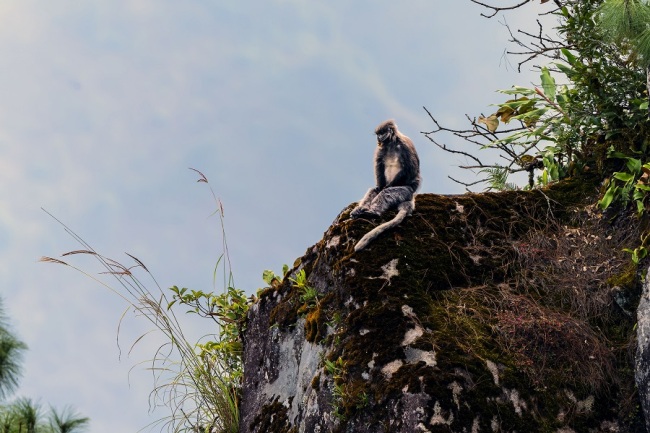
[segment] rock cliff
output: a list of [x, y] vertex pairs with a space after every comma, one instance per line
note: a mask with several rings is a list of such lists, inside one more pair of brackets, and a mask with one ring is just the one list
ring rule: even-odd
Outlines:
[[[640, 292], [638, 269], [621, 249], [639, 241], [638, 220], [620, 215], [603, 216], [594, 209], [597, 189], [589, 179], [574, 179], [543, 190], [445, 196], [418, 194], [415, 213], [398, 228], [381, 236], [364, 251], [353, 253], [353, 243], [379, 222], [349, 220], [350, 206], [338, 216], [321, 241], [309, 249], [282, 281], [264, 290], [250, 310], [244, 344], [245, 373], [241, 406], [240, 433], [355, 432], [363, 433], [400, 432], [645, 432], [643, 416], [636, 393], [634, 371], [636, 306]], [[295, 283], [301, 271], [306, 276], [307, 285]]]

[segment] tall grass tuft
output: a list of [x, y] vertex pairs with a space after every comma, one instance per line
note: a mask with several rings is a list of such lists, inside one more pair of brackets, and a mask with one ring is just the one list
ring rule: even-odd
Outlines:
[[[242, 373], [240, 330], [246, 315], [248, 304], [243, 291], [235, 289], [225, 233], [223, 206], [209, 187], [218, 209], [214, 212], [219, 215], [222, 234], [222, 251], [215, 266], [213, 276], [215, 284], [219, 274], [223, 275], [224, 292], [220, 295], [179, 289], [175, 286], [168, 290], [163, 290], [145, 264], [133, 255], [126, 253], [131, 264], [126, 265], [99, 253], [65, 224], [48, 212], [83, 249], [66, 252], [62, 257], [81, 255], [94, 257], [104, 270], [99, 275], [110, 275], [114, 284], [107, 283], [100, 277], [70, 263], [65, 259], [42, 257], [41, 261], [68, 266], [85, 275], [111, 291], [126, 301], [137, 315], [151, 323], [164, 336], [164, 343], [158, 347], [150, 361], [150, 368], [154, 375], [154, 387], [150, 395], [151, 407], [166, 406], [171, 413], [155, 422], [151, 426], [162, 425], [167, 431], [182, 432], [237, 433], [239, 425], [239, 407]], [[188, 340], [174, 310], [183, 304], [194, 312], [215, 322], [218, 331], [208, 336], [210, 341], [201, 343]], [[151, 290], [135, 273], [150, 277]], [[191, 169], [200, 175], [198, 182], [208, 183], [207, 179], [199, 170]], [[135, 340], [134, 346], [144, 338], [145, 334]]]

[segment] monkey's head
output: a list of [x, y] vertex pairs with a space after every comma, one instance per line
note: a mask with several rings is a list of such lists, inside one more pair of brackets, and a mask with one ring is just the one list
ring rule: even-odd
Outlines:
[[382, 144], [387, 142], [394, 141], [396, 137], [397, 131], [397, 126], [393, 119], [382, 122], [375, 130], [375, 134], [377, 135], [378, 143]]

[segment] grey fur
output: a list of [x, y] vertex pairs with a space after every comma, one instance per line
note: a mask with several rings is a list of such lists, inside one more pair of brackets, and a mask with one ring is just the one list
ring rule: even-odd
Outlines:
[[411, 215], [415, 207], [414, 196], [421, 182], [419, 166], [419, 159], [415, 148], [410, 138], [400, 132], [394, 120], [387, 120], [379, 125], [375, 131], [378, 140], [374, 158], [375, 166], [376, 187], [369, 189], [357, 206], [351, 213], [351, 218], [377, 218], [389, 209], [398, 208], [398, 213], [392, 220], [380, 225], [366, 234], [355, 246], [355, 252], [363, 249], [373, 240], [385, 231], [396, 226], [404, 220], [406, 216]]

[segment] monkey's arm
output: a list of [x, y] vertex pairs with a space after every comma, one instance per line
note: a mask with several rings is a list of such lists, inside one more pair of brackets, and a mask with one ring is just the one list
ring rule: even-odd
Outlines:
[[385, 175], [385, 165], [383, 159], [381, 160], [376, 162], [375, 167], [375, 175], [376, 179], [377, 189], [380, 190], [384, 189], [387, 185], [387, 183]]
[[375, 151], [374, 160], [375, 175], [377, 188], [378, 191], [386, 187], [385, 166], [385, 160], [384, 162], [385, 155], [385, 151], [382, 147], [378, 145]]

